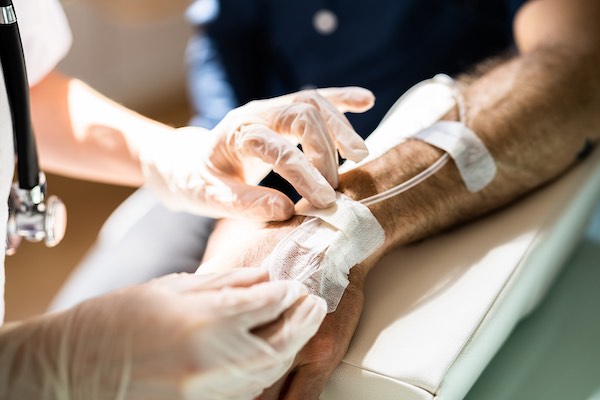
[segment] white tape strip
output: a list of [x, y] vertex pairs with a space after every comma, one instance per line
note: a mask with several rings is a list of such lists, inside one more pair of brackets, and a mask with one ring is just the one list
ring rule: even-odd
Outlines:
[[416, 133], [413, 137], [446, 151], [453, 159], [468, 190], [472, 192], [476, 192], [482, 189], [492, 181], [496, 173], [496, 166], [494, 160], [482, 141], [478, 138], [476, 134], [461, 122], [447, 121], [439, 121], [429, 127]]
[[347, 160], [340, 168], [340, 174], [365, 164], [381, 156], [386, 152], [400, 144], [421, 130], [433, 124], [454, 107], [456, 102], [453, 81], [450, 77], [440, 74], [431, 79], [418, 83], [401, 96], [397, 102], [392, 106], [384, 118], [372, 134], [365, 140], [370, 154], [358, 164]]
[[383, 229], [367, 207], [338, 193], [338, 199], [334, 205], [326, 209], [313, 208], [298, 214], [309, 216], [304, 222], [282, 239], [262, 264], [268, 268], [272, 279], [292, 279], [300, 281], [307, 285], [311, 293], [318, 295], [326, 300], [329, 312], [334, 312], [348, 284], [348, 275], [351, 268], [363, 261], [377, 250], [384, 243], [385, 237]]

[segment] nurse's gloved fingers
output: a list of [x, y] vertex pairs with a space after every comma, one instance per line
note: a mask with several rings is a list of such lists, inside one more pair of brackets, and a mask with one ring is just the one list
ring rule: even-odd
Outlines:
[[274, 321], [280, 317], [284, 312], [299, 300], [307, 296], [308, 292], [306, 286], [296, 281], [272, 281], [258, 284], [248, 288], [227, 288], [221, 291], [222, 296], [212, 300], [222, 316], [227, 316], [235, 320], [235, 325], [253, 329]]
[[284, 221], [289, 219], [295, 214], [294, 203], [284, 194], [277, 190], [265, 187], [249, 185], [244, 183], [229, 181], [225, 181], [233, 193], [233, 198], [229, 203], [225, 202], [221, 203], [222, 215], [234, 218], [243, 218], [248, 220], [261, 221]]
[[261, 338], [268, 343], [279, 353], [287, 358], [295, 358], [297, 353], [317, 331], [326, 315], [327, 309], [326, 302], [320, 297], [313, 295], [308, 295], [300, 300], [289, 309], [284, 312], [275, 322], [261, 327], [253, 331], [253, 334]]
[[160, 279], [162, 285], [180, 293], [214, 290], [218, 290], [224, 287], [247, 287], [270, 280], [268, 270], [264, 268], [255, 267], [253, 268], [238, 268], [222, 271], [207, 273], [192, 274], [184, 273], [168, 275]]
[[[282, 368], [285, 372], [285, 367], [278, 364], [248, 373], [242, 368], [237, 368], [233, 371], [229, 370], [224, 370], [220, 377], [207, 377], [202, 374], [187, 379], [182, 388], [183, 396], [183, 400], [213, 399], [224, 400], [252, 400], [258, 398], [264, 389], [281, 374]], [[232, 380], [232, 375], [236, 378]], [[211, 382], [207, 383], [208, 378]]]
[[[319, 94], [328, 100], [342, 112], [347, 112], [360, 113], [369, 110], [373, 105], [375, 101], [375, 95], [369, 90], [361, 87], [353, 86], [341, 87], [321, 88], [317, 89]], [[298, 94], [307, 92], [314, 93], [316, 89], [311, 89], [263, 100], [251, 101], [244, 106], [253, 111], [258, 111], [293, 103], [297, 98]]]
[[[302, 196], [315, 206], [321, 209], [330, 205], [336, 200], [335, 190], [309, 161], [305, 154], [289, 141], [262, 125], [251, 125], [239, 132], [239, 137], [236, 141], [239, 152], [245, 155], [256, 157], [273, 166], [273, 170], [289, 182], [298, 192]], [[335, 174], [337, 175], [337, 168]]]
[[[275, 122], [274, 127], [276, 131], [290, 134], [296, 138], [302, 144], [302, 148], [304, 152], [316, 169], [322, 174], [332, 187], [337, 187], [338, 183], [338, 160], [335, 142], [330, 135], [326, 121], [321, 114], [315, 102], [308, 102], [309, 97], [299, 102], [294, 103], [282, 108], [275, 118]], [[311, 97], [318, 96], [315, 91]]]
[[252, 333], [270, 345], [277, 353], [277, 358], [286, 362], [280, 362], [281, 370], [269, 377], [269, 387], [258, 399], [276, 399], [288, 380], [290, 372], [293, 371], [296, 356], [316, 333], [326, 315], [327, 307], [324, 300], [314, 295], [309, 295], [299, 301], [286, 311], [276, 321], [256, 329]]
[[343, 113], [338, 110], [334, 105], [318, 94], [314, 95], [304, 92], [299, 95], [297, 101], [304, 101], [311, 104], [320, 111], [322, 118], [342, 157], [358, 162], [363, 159], [368, 155], [368, 151], [363, 139], [360, 136], [353, 128]]
[[266, 268], [256, 267], [249, 267], [245, 268], [234, 268], [236, 269], [211, 273], [206, 275], [198, 274], [195, 275], [206, 279], [202, 283], [202, 287], [206, 290], [217, 290], [226, 287], [236, 287], [241, 288], [246, 287], [250, 287], [256, 284], [269, 281], [269, 273]]
[[[290, 309], [284, 313], [280, 319], [270, 324], [253, 331], [253, 333], [271, 344], [276, 349], [280, 351], [287, 351], [294, 360], [303, 347], [318, 330], [326, 314], [327, 307], [324, 300], [314, 295], [309, 295], [305, 299], [301, 300]], [[289, 369], [276, 381], [259, 396], [258, 400], [278, 400], [280, 393], [285, 393], [293, 377], [293, 372], [297, 362], [295, 359]]]
[[372, 108], [375, 102], [375, 96], [370, 90], [360, 87], [341, 87], [339, 88], [327, 88], [317, 89], [318, 93], [337, 108], [340, 112], [344, 113], [347, 112], [360, 113], [364, 112]]
[[251, 268], [237, 268], [224, 271], [213, 272], [202, 274], [177, 273], [171, 274], [152, 280], [148, 284], [152, 286], [180, 293], [192, 293], [204, 291], [218, 290], [224, 287], [248, 287], [260, 283], [269, 281], [269, 274], [268, 269], [257, 267]]
[[[262, 399], [261, 393], [266, 389], [273, 385], [282, 376], [286, 374], [294, 360], [292, 359], [277, 359], [267, 356], [265, 358], [259, 359], [242, 359], [236, 366], [237, 371], [222, 375], [218, 380], [212, 380], [211, 385], [214, 390], [207, 391], [206, 386], [201, 384], [199, 388], [194, 389], [194, 378], [185, 388], [186, 395], [193, 395], [184, 399], [208, 399], [231, 400], [246, 400]], [[231, 376], [236, 376], [235, 380], [231, 380]], [[264, 342], [258, 346], [265, 345]], [[248, 345], [252, 346], [251, 341]], [[198, 380], [202, 380], [201, 376]]]

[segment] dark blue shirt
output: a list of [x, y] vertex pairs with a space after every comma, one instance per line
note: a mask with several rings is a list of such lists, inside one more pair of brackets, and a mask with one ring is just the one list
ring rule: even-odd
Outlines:
[[[509, 51], [513, 45], [512, 24], [516, 12], [526, 0], [336, 0], [219, 0], [218, 9], [210, 18], [189, 12], [188, 17], [197, 23], [225, 73], [225, 79], [230, 84], [238, 105], [253, 99], [269, 97], [291, 92], [307, 87], [322, 87], [355, 85], [370, 89], [376, 95], [376, 103], [373, 109], [363, 114], [348, 115], [350, 122], [363, 137], [368, 136], [400, 95], [413, 85], [438, 73], [453, 75], [466, 71], [482, 60]], [[315, 16], [326, 9], [335, 19], [334, 28], [324, 33], [315, 27]], [[282, 182], [269, 184], [282, 190]], [[217, 0], [197, 0], [205, 5]]]
[[[305, 87], [319, 87], [356, 85], [365, 87], [375, 92], [377, 103], [373, 110], [363, 115], [349, 115], [351, 121], [359, 133], [366, 136], [374, 129], [385, 113], [403, 92], [416, 83], [441, 72], [453, 75], [463, 72], [481, 60], [509, 50], [512, 44], [512, 23], [515, 13], [526, 0], [413, 0], [359, 0], [221, 0], [217, 16], [205, 24], [205, 33], [213, 41], [240, 104], [256, 98], [270, 97], [299, 90]], [[337, 28], [329, 34], [321, 34], [314, 28], [313, 19], [319, 10], [331, 10], [337, 19]]]

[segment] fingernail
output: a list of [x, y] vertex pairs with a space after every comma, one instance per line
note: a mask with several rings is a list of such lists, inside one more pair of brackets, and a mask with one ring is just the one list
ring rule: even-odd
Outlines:
[[332, 190], [327, 193], [323, 200], [324, 204], [324, 207], [329, 207], [333, 205], [336, 201], [336, 192], [333, 190]]
[[318, 187], [312, 197], [314, 200], [310, 202], [317, 208], [327, 208], [335, 203], [337, 196], [335, 191], [328, 183], [327, 185]]
[[355, 162], [359, 162], [366, 158], [369, 154], [369, 150], [365, 147], [364, 148], [360, 148], [354, 149], [353, 148], [350, 160]]

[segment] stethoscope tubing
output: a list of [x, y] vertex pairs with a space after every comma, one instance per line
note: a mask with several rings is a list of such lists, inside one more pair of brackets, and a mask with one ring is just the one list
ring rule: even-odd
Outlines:
[[29, 88], [22, 44], [16, 16], [11, 0], [0, 0], [0, 60], [11, 112], [17, 159], [17, 169], [20, 189], [32, 189], [39, 185], [39, 177], [40, 173], [36, 146], [31, 117], [29, 94]]

